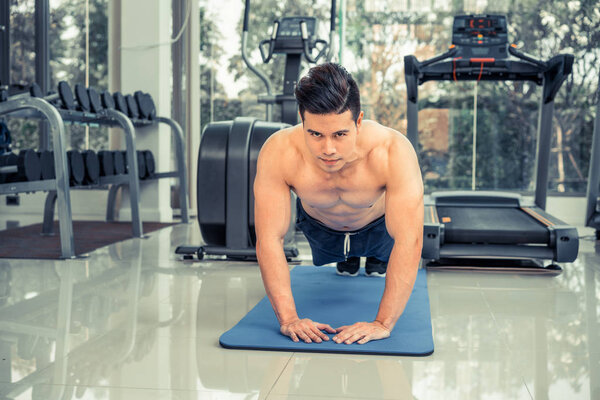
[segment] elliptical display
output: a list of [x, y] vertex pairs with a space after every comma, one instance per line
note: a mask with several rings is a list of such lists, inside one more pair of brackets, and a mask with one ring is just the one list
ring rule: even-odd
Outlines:
[[[328, 60], [332, 54], [329, 42], [316, 38], [317, 19], [310, 17], [284, 17], [274, 22], [273, 31], [270, 38], [262, 41], [259, 46], [264, 63], [268, 63], [274, 54], [284, 54], [286, 58], [283, 94], [272, 95], [270, 80], [249, 62], [246, 52], [250, 3], [246, 0], [244, 17], [242, 43], [242, 56], [249, 69], [265, 83], [268, 93], [258, 96], [258, 101], [266, 105], [267, 122], [248, 117], [239, 117], [232, 121], [213, 122], [207, 125], [203, 132], [198, 155], [197, 194], [198, 219], [205, 246], [180, 246], [175, 250], [189, 260], [195, 254], [201, 260], [205, 255], [224, 255], [231, 259], [256, 260], [254, 220], [254, 203], [253, 186], [258, 155], [263, 144], [273, 133], [297, 123], [298, 114], [294, 91], [300, 72], [302, 58], [311, 63], [317, 63], [326, 53]], [[288, 259], [299, 255], [294, 243], [295, 223], [295, 208], [292, 203], [292, 216], [285, 240], [284, 253]], [[281, 104], [281, 122], [271, 122], [271, 108], [273, 104]], [[335, 0], [332, 0], [330, 39], [335, 35]]]

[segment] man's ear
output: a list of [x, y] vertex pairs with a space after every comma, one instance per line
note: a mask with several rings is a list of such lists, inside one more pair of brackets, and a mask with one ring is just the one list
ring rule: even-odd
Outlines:
[[356, 121], [357, 131], [360, 130], [362, 124], [363, 116], [364, 118], [364, 113], [365, 112], [361, 111]]

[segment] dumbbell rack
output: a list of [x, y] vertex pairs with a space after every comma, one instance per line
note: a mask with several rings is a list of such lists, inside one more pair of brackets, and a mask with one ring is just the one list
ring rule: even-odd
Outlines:
[[31, 110], [40, 117], [48, 121], [52, 135], [53, 143], [55, 172], [55, 179], [37, 181], [8, 183], [0, 185], [0, 195], [24, 193], [29, 193], [37, 191], [55, 191], [58, 203], [61, 250], [61, 258], [75, 258], [75, 253], [73, 236], [72, 215], [66, 151], [65, 146], [65, 129], [63, 120], [57, 109], [44, 100], [36, 98], [20, 98], [0, 102], [0, 115], [14, 114]]
[[[135, 144], [135, 129], [131, 120], [124, 114], [116, 110], [106, 109], [97, 114], [79, 111], [58, 109], [59, 112], [65, 122], [93, 125], [94, 124], [113, 127], [121, 127], [125, 135], [126, 147], [126, 154], [128, 165], [128, 172], [122, 175], [118, 175], [101, 177], [98, 184], [89, 185], [73, 186], [72, 189], [104, 189], [113, 185], [121, 185], [125, 184], [129, 186], [131, 214], [132, 232], [133, 237], [143, 237], [143, 231], [139, 208], [139, 185], [137, 155]], [[57, 193], [50, 191], [47, 196], [44, 211], [44, 219], [42, 231], [43, 235], [53, 235], [53, 230], [54, 210], [57, 197]]]
[[[168, 172], [157, 172], [142, 181], [143, 182], [166, 178], [175, 178], [179, 180], [180, 194], [179, 192], [182, 222], [189, 223], [189, 215], [187, 193], [187, 171], [185, 167], [185, 148], [183, 130], [177, 122], [169, 118], [163, 117], [157, 117], [153, 120], [134, 119], [117, 110], [109, 109], [104, 109], [98, 113], [94, 113], [69, 110], [58, 110], [65, 121], [86, 124], [95, 124], [114, 127], [122, 127], [125, 133], [127, 153], [127, 159], [128, 169], [127, 175], [100, 176], [98, 184], [77, 186], [71, 187], [78, 190], [103, 189], [109, 188], [106, 216], [106, 221], [116, 221], [116, 200], [118, 192], [123, 186], [129, 185], [130, 199], [132, 214], [132, 229], [134, 237], [143, 237], [142, 225], [139, 210], [139, 177], [138, 173], [137, 152], [135, 145], [135, 128], [151, 127], [157, 123], [165, 123], [170, 127], [176, 142], [176, 148], [177, 170]], [[54, 206], [57, 198], [55, 192], [49, 192], [45, 204], [43, 229], [42, 233], [46, 235], [53, 235]]]
[[[0, 115], [11, 114], [23, 118], [45, 119], [49, 121], [53, 137], [56, 179], [30, 182], [19, 182], [0, 185], [0, 194], [32, 193], [38, 191], [48, 191], [45, 204], [42, 234], [53, 235], [54, 208], [58, 206], [62, 258], [75, 258], [70, 197], [70, 189], [109, 189], [106, 217], [107, 221], [115, 221], [115, 211], [116, 195], [121, 187], [128, 184], [132, 217], [132, 232], [134, 237], [143, 237], [143, 231], [139, 208], [139, 181], [137, 155], [135, 143], [135, 128], [147, 127], [160, 123], [166, 124], [170, 127], [176, 143], [177, 170], [169, 172], [157, 172], [143, 181], [167, 178], [178, 178], [180, 189], [180, 204], [182, 221], [189, 224], [189, 215], [187, 193], [187, 171], [185, 167], [185, 148], [183, 130], [176, 121], [165, 117], [155, 117], [151, 120], [131, 118], [120, 111], [107, 108], [95, 113], [57, 108], [43, 99], [32, 97], [21, 97], [0, 103]], [[70, 187], [66, 155], [65, 133], [64, 122], [82, 124], [121, 127], [125, 133], [128, 173], [121, 175], [101, 176], [97, 184]]]
[[[145, 120], [133, 119], [134, 126], [139, 127], [146, 127], [154, 125], [156, 123], [163, 123], [169, 126], [175, 139], [175, 146], [177, 165], [177, 170], [169, 172], [155, 172], [151, 177], [145, 178], [142, 182], [165, 178], [177, 178], [179, 181], [179, 197], [182, 222], [189, 223], [189, 216], [187, 190], [187, 172], [185, 164], [185, 147], [183, 130], [177, 122], [167, 117], [155, 117], [155, 120]], [[114, 205], [116, 201], [116, 196], [123, 183], [111, 186], [109, 194], [107, 209], [107, 220], [111, 221], [115, 219], [115, 213], [116, 209]]]

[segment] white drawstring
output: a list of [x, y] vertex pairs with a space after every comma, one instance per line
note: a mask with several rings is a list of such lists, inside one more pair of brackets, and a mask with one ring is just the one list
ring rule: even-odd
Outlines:
[[346, 234], [345, 232], [344, 247], [344, 251], [345, 261], [347, 261], [350, 250], [350, 235], [351, 235], [348, 231]]

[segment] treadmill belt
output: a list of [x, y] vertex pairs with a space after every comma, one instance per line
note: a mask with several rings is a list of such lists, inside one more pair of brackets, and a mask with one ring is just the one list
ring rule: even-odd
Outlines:
[[477, 243], [500, 244], [549, 244], [549, 230], [542, 224], [520, 209], [514, 208], [474, 207], [470, 208], [460, 207], [447, 207], [437, 206], [439, 221], [445, 225], [445, 243]]

